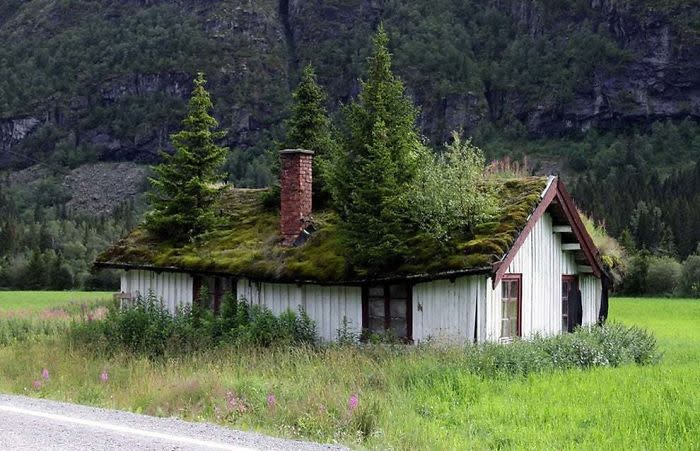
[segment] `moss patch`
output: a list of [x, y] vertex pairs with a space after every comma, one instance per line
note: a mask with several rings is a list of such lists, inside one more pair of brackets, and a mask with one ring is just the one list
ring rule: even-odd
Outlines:
[[415, 235], [407, 245], [411, 251], [398, 266], [373, 274], [362, 268], [351, 268], [346, 258], [350, 251], [346, 246], [338, 229], [339, 218], [334, 211], [315, 212], [314, 222], [317, 230], [303, 246], [288, 248], [280, 246], [278, 233], [279, 213], [263, 206], [267, 190], [233, 189], [225, 194], [217, 207], [221, 213], [221, 221], [215, 230], [188, 244], [160, 242], [142, 229], [137, 229], [101, 254], [97, 260], [97, 265], [133, 265], [137, 266], [174, 267], [193, 272], [203, 271], [227, 273], [233, 276], [267, 280], [335, 282], [364, 278], [413, 275], [486, 268], [501, 259], [512, 245], [538, 203], [547, 180], [544, 176], [495, 181], [498, 185], [499, 212], [494, 220], [480, 225], [474, 230], [455, 235], [453, 242], [443, 245], [424, 235]]

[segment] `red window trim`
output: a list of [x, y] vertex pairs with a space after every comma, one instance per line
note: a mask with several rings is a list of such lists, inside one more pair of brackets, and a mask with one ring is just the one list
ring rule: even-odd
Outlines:
[[[413, 288], [413, 284], [407, 283], [380, 283], [372, 286], [379, 286], [383, 287], [384, 293], [384, 305], [385, 311], [384, 320], [385, 322], [384, 327], [385, 331], [390, 329], [390, 285], [405, 285], [407, 290], [406, 308], [407, 334], [405, 340], [410, 343], [413, 342], [413, 332], [412, 328], [413, 318], [412, 308], [413, 304], [412, 294]], [[362, 288], [362, 330], [369, 330], [369, 291], [370, 285], [364, 285]]]
[[[501, 283], [507, 281], [517, 281], [518, 290], [517, 309], [517, 337], [522, 337], [522, 274], [518, 273], [511, 273], [507, 274], [504, 274], [501, 280]], [[502, 302], [502, 286], [501, 289], [501, 294], [498, 295], [501, 296], [501, 304]], [[501, 319], [503, 319], [503, 312], [501, 312]]]
[[[572, 289], [578, 289], [579, 287], [579, 283], [578, 276], [576, 275], [571, 275], [566, 274], [562, 275], [562, 286], [565, 280], [566, 281], [571, 281], [572, 283]], [[569, 311], [568, 313], [567, 311], [567, 330], [568, 328], [568, 322], [570, 319]], [[567, 300], [567, 304], [569, 308], [570, 312], [570, 307], [569, 300]], [[562, 311], [562, 320], [564, 315]], [[561, 304], [561, 300], [560, 298], [560, 302]], [[563, 292], [562, 295], [563, 297]]]

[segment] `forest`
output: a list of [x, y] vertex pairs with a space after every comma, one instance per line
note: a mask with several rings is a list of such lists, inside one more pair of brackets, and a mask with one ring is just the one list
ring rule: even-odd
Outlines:
[[[331, 1], [316, 9], [315, 2], [192, 1], [180, 6], [169, 2], [112, 2], [104, 0], [10, 1], [0, 5], [0, 165], [6, 172], [0, 180], [0, 288], [70, 288], [116, 287], [113, 274], [90, 274], [89, 265], [96, 253], [138, 223], [146, 207], [140, 197], [125, 199], [110, 212], [94, 215], [66, 208], [72, 194], [65, 189], [63, 177], [70, 169], [100, 161], [126, 160], [149, 164], [158, 162], [160, 150], [172, 151], [169, 140], [183, 116], [194, 73], [207, 71], [214, 103], [214, 114], [228, 134], [221, 144], [230, 148], [224, 168], [225, 178], [237, 186], [262, 187], [274, 182], [275, 152], [286, 133], [284, 121], [290, 115], [291, 93], [306, 63], [312, 63], [328, 96], [327, 106], [336, 127], [340, 110], [357, 95], [361, 70], [369, 53], [371, 31], [382, 21], [389, 35], [396, 71], [420, 111], [418, 121], [425, 145], [439, 153], [452, 130], [459, 129], [484, 151], [487, 161], [507, 157], [524, 165], [530, 173], [561, 173], [581, 209], [621, 241], [629, 257], [630, 281], [617, 288], [629, 292], [667, 294], [681, 290], [683, 262], [692, 261], [700, 240], [700, 129], [693, 105], [697, 85], [698, 13], [692, 2], [647, 0], [616, 5], [584, 1], [539, 0], [526, 4], [514, 1]], [[44, 167], [50, 175], [27, 183], [11, 183], [11, 173], [30, 166]], [[38, 123], [21, 141], [5, 130], [8, 123], [29, 118]], [[654, 282], [657, 265], [671, 268], [674, 285], [658, 288]]]

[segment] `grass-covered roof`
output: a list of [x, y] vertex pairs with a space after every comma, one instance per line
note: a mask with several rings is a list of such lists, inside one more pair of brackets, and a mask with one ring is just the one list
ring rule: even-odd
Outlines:
[[138, 228], [102, 253], [96, 260], [97, 267], [148, 268], [208, 273], [219, 273], [261, 280], [298, 281], [326, 283], [355, 282], [370, 279], [437, 276], [441, 274], [488, 270], [506, 254], [534, 210], [547, 183], [547, 177], [529, 177], [515, 179], [495, 180], [498, 206], [498, 212], [493, 221], [481, 224], [473, 231], [455, 235], [449, 243], [439, 243], [426, 236], [416, 235], [407, 243], [412, 251], [396, 267], [370, 272], [363, 268], [352, 267], [347, 258], [348, 250], [339, 232], [338, 217], [334, 211], [319, 211], [314, 213], [315, 233], [300, 247], [282, 247], [279, 238], [279, 212], [265, 208], [263, 202], [264, 190], [230, 189], [220, 199], [221, 223], [213, 230], [191, 243], [162, 242], [149, 235], [143, 228]]

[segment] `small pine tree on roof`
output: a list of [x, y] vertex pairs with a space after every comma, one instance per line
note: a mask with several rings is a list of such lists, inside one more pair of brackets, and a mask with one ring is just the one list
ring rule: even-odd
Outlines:
[[426, 151], [420, 139], [416, 123], [418, 110], [405, 94], [404, 85], [392, 72], [387, 33], [381, 25], [374, 39], [373, 55], [368, 59], [369, 67], [367, 78], [362, 84], [362, 90], [357, 100], [345, 109], [346, 128], [347, 132], [342, 147], [333, 158], [328, 179], [334, 201], [342, 219], [343, 232], [351, 246], [354, 263], [369, 268], [375, 268], [390, 264], [406, 253], [406, 238], [412, 231], [408, 230], [401, 197], [415, 177], [419, 163]]
[[210, 114], [213, 105], [209, 94], [205, 88], [206, 81], [203, 73], [199, 72], [196, 77], [187, 115], [182, 123], [183, 129], [170, 137], [176, 152], [172, 155], [163, 153], [163, 162], [153, 167], [154, 176], [150, 178], [151, 190], [148, 195], [152, 209], [146, 217], [146, 229], [161, 238], [176, 240], [189, 240], [211, 228], [215, 220], [213, 204], [220, 192], [218, 184], [221, 180], [218, 171], [226, 156], [227, 148], [218, 146], [215, 142], [226, 134], [220, 131], [214, 131], [218, 126], [218, 122]]
[[292, 114], [286, 124], [287, 128], [286, 139], [283, 144], [283, 148], [290, 149], [299, 148], [315, 151], [313, 163], [314, 182], [313, 187], [315, 205], [319, 202], [325, 203], [326, 199], [322, 193], [325, 191], [324, 170], [327, 155], [332, 152], [335, 144], [332, 138], [331, 125], [325, 105], [327, 97], [324, 91], [318, 84], [313, 66], [309, 64], [303, 70], [301, 80], [293, 94]]

